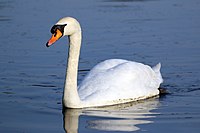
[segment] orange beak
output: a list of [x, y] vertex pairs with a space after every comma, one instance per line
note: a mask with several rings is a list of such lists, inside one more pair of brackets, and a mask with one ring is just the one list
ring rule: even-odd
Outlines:
[[52, 44], [56, 42], [56, 41], [62, 37], [62, 34], [60, 30], [58, 28], [56, 31], [49, 40], [46, 44], [47, 47], [51, 46]]

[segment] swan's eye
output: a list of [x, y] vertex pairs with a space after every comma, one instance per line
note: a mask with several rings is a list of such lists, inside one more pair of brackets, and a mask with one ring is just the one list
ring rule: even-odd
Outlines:
[[56, 37], [57, 33], [56, 31], [54, 34], [54, 37]]

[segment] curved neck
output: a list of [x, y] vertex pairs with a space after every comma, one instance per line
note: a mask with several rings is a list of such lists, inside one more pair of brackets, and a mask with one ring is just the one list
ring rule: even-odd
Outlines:
[[77, 85], [78, 67], [79, 58], [81, 43], [81, 31], [74, 33], [73, 35], [69, 36], [69, 45], [68, 60], [66, 74], [65, 86], [64, 91], [63, 100], [65, 107], [74, 108], [80, 108], [80, 100], [77, 89]]

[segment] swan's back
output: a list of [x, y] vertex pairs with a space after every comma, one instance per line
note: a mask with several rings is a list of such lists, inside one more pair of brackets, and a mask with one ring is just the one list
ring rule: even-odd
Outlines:
[[88, 74], [78, 87], [79, 95], [82, 101], [87, 102], [98, 104], [105, 104], [105, 102], [115, 101], [122, 102], [127, 99], [131, 100], [132, 101], [154, 96], [159, 94], [158, 88], [162, 82], [162, 77], [160, 73], [160, 64], [159, 64], [152, 69], [152, 68], [146, 65], [140, 63], [119, 59], [111, 59], [102, 62], [96, 65]]

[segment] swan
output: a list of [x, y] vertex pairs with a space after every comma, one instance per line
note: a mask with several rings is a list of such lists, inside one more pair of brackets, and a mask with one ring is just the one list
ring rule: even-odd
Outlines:
[[124, 103], [135, 101], [148, 98], [159, 95], [159, 87], [163, 80], [160, 72], [161, 64], [159, 63], [152, 68], [150, 66], [140, 63], [126, 60], [122, 59], [109, 59], [99, 63], [88, 73], [81, 83], [77, 87], [78, 66], [82, 35], [81, 27], [79, 23], [75, 18], [71, 17], [64, 17], [57, 22], [51, 29], [52, 36], [46, 44], [47, 47], [51, 46], [54, 43], [59, 39], [64, 36], [69, 36], [69, 47], [66, 74], [65, 84], [63, 94], [63, 103], [64, 107], [71, 108], [80, 108], [95, 107], [106, 106]]

